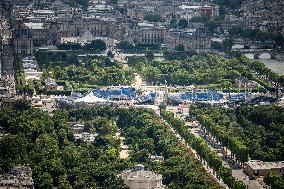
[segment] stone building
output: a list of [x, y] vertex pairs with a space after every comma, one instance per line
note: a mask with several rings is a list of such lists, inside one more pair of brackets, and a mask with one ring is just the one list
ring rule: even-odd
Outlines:
[[142, 22], [144, 23], [139, 23], [133, 27], [132, 26], [129, 30], [128, 37], [128, 41], [135, 44], [141, 43], [142, 44], [160, 44], [164, 43], [164, 40], [166, 31], [166, 27], [159, 25], [157, 25], [152, 23]]
[[144, 166], [142, 165], [136, 165], [134, 168], [134, 170], [130, 170], [124, 171], [121, 175], [122, 179], [123, 179], [125, 184], [131, 189], [163, 189], [165, 188], [163, 184], [162, 183], [162, 175], [158, 174], [155, 174], [154, 172], [146, 170], [144, 170]]
[[38, 47], [47, 45], [51, 45], [52, 43], [50, 34], [49, 29], [44, 23], [40, 23], [28, 22], [30, 23], [25, 23], [23, 24], [27, 27], [32, 38], [34, 47]]
[[18, 20], [18, 22], [15, 27], [14, 33], [13, 34], [14, 38], [15, 52], [24, 56], [27, 55], [33, 55], [34, 50], [39, 47], [46, 46], [55, 45], [59, 43], [59, 32], [57, 24], [54, 22], [23, 22], [22, 20]]
[[101, 19], [90, 17], [75, 16], [71, 18], [65, 18], [67, 17], [58, 20], [57, 23], [59, 27], [59, 33], [60, 37], [75, 37], [82, 36], [86, 31], [90, 31], [94, 37], [112, 37], [114, 34], [115, 29], [116, 25], [115, 21], [110, 19]]
[[99, 19], [91, 17], [83, 17], [78, 15], [78, 16], [69, 17], [67, 16], [53, 21], [39, 22], [27, 22], [23, 23], [21, 19], [17, 20], [15, 25], [14, 36], [14, 41], [15, 49], [16, 53], [23, 55], [33, 55], [34, 49], [40, 47], [45, 46], [56, 45], [60, 43], [62, 38], [76, 38], [84, 36], [87, 32], [95, 38], [101, 37], [106, 38], [116, 38], [116, 22], [111, 19]]
[[28, 166], [22, 166], [21, 165], [13, 167], [13, 169], [7, 173], [2, 175], [0, 175], [0, 189], [20, 189], [18, 188], [25, 189], [34, 189], [34, 183], [32, 177], [32, 171], [30, 167]]
[[194, 50], [199, 53], [204, 52], [209, 52], [211, 47], [211, 38], [205, 35], [199, 35], [198, 33], [194, 32], [185, 31], [177, 30], [169, 30], [166, 35], [165, 38], [165, 42], [166, 48], [173, 50], [178, 45], [183, 45], [186, 52], [187, 51]]
[[27, 55], [31, 55], [33, 52], [34, 46], [32, 36], [32, 34], [27, 26], [20, 22], [16, 24], [14, 32], [14, 40], [15, 52], [18, 54]]
[[252, 160], [245, 163], [244, 170], [247, 174], [251, 176], [255, 176], [258, 177], [267, 175], [269, 172], [273, 172], [279, 175], [280, 175], [284, 174], [284, 161], [276, 162], [265, 162], [258, 160]]
[[214, 18], [219, 16], [219, 6], [217, 5], [213, 6], [201, 6], [199, 9], [201, 16], [208, 16]]

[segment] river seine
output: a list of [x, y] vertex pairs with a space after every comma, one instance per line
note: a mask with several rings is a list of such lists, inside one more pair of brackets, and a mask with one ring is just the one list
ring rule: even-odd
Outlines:
[[281, 75], [283, 75], [284, 73], [284, 60], [279, 61], [281, 60], [269, 59], [270, 60], [259, 59], [258, 61], [262, 62], [269, 68], [276, 73], [277, 73]]

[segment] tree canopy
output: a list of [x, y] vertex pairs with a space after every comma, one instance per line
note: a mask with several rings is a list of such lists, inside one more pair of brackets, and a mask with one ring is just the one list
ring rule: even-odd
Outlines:
[[284, 121], [283, 119], [284, 109], [276, 106], [257, 106], [253, 107], [247, 106], [242, 106], [234, 110], [232, 110], [221, 108], [196, 108], [192, 107], [192, 113], [194, 113], [200, 121], [202, 125], [217, 138], [221, 142], [225, 142], [233, 152], [237, 153], [242, 152], [242, 149], [247, 149], [247, 152], [243, 151], [243, 152], [248, 154], [252, 159], [267, 161], [283, 161], [284, 154], [283, 143], [284, 138], [283, 125]]
[[132, 82], [133, 78], [132, 70], [124, 68], [122, 64], [108, 57], [87, 57], [80, 61], [77, 55], [73, 53], [50, 53], [40, 52], [36, 54], [37, 60], [41, 68], [46, 75], [46, 77], [50, 77], [55, 79], [60, 82], [65, 82], [66, 90], [75, 89], [93, 88], [96, 85], [110, 85], [129, 84]]
[[94, 40], [89, 44], [87, 44], [83, 47], [87, 50], [92, 50], [103, 51], [107, 49], [106, 43], [102, 40], [100, 39], [96, 39], [98, 40]]
[[192, 84], [208, 86], [209, 88], [222, 89], [228, 88], [228, 85], [232, 86], [239, 78], [244, 77], [250, 80], [254, 80], [268, 90], [273, 92], [278, 87], [283, 86], [282, 76], [277, 75], [267, 68], [263, 63], [251, 61], [243, 57], [233, 58], [227, 58], [214, 54], [201, 54], [196, 56], [194, 52], [172, 51], [166, 51], [164, 54], [166, 61], [161, 62], [157, 61], [146, 61], [142, 59], [137, 59], [129, 64], [130, 67], [134, 68], [137, 72], [141, 74], [148, 83], [164, 83], [165, 79], [169, 84], [178, 85], [192, 85]]
[[158, 14], [149, 14], [151, 13], [147, 14], [144, 16], [144, 20], [148, 21], [149, 22], [160, 22], [162, 19], [160, 15]]
[[[8, 171], [13, 165], [22, 164], [29, 164], [32, 169], [36, 188], [72, 188], [76, 189], [87, 188], [115, 188], [122, 189], [127, 188], [123, 183], [119, 175], [123, 170], [129, 169], [133, 164], [142, 163], [150, 170], [163, 175], [163, 183], [170, 188], [191, 188], [193, 187], [214, 189], [221, 188], [208, 174], [198, 161], [194, 159], [182, 145], [178, 141], [170, 129], [162, 123], [160, 119], [153, 111], [145, 109], [128, 109], [113, 107], [87, 107], [78, 109], [60, 110], [56, 112], [51, 116], [40, 110], [31, 108], [26, 110], [5, 110], [0, 112], [0, 123], [1, 131], [4, 135], [0, 140], [0, 169], [1, 173]], [[70, 127], [70, 122], [83, 122], [86, 125], [89, 132], [95, 132], [99, 134], [92, 143], [76, 142]], [[119, 128], [125, 139], [125, 143], [130, 147], [130, 155], [128, 159], [120, 159], [119, 155], [120, 145], [120, 140], [115, 135]], [[166, 161], [159, 163], [153, 163], [149, 161], [149, 154], [163, 155]]]
[[178, 27], [182, 29], [184, 29], [188, 27], [188, 21], [185, 19], [180, 19], [178, 23]]

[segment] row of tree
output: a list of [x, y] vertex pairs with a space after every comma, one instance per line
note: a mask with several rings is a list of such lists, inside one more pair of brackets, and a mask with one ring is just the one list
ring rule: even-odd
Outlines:
[[106, 43], [102, 40], [101, 39], [98, 39], [91, 41], [91, 43], [88, 43], [83, 46], [80, 45], [82, 44], [72, 43], [66, 43], [58, 44], [57, 47], [58, 49], [63, 50], [79, 50], [90, 51], [99, 53], [107, 49]]
[[156, 44], [140, 44], [142, 43], [135, 44], [135, 45], [127, 41], [121, 41], [120, 43], [116, 44], [116, 48], [121, 50], [122, 51], [129, 52], [133, 52], [149, 50], [160, 50], [160, 45]]
[[241, 37], [253, 40], [254, 41], [258, 41], [265, 42], [270, 40], [274, 41], [276, 45], [283, 46], [284, 44], [284, 37], [280, 35], [275, 35], [271, 33], [264, 32], [258, 29], [248, 29], [241, 26], [235, 25], [237, 26], [233, 26], [230, 30], [229, 28], [229, 33], [231, 37]]
[[137, 70], [144, 78], [148, 83], [164, 83], [165, 79], [169, 84], [180, 85], [189, 85], [193, 84], [202, 85], [214, 84], [219, 86], [219, 88], [225, 88], [232, 87], [236, 80], [246, 73], [247, 71], [241, 63], [236, 59], [230, 59], [219, 56], [214, 54], [202, 55], [195, 55], [192, 53], [190, 58], [186, 58], [189, 56], [184, 52], [185, 56], [183, 60], [178, 60], [176, 55], [171, 55], [169, 51], [169, 53], [164, 55], [167, 57], [173, 57], [169, 59], [176, 59], [176, 60], [162, 62], [154, 61], [149, 61], [147, 62], [142, 59], [138, 59], [135, 61], [129, 61], [129, 66]]
[[[142, 109], [122, 109], [118, 114], [117, 124], [125, 138], [126, 145], [129, 145], [131, 151], [130, 156], [131, 161], [144, 164], [147, 168], [163, 175], [163, 183], [169, 188], [221, 188], [206, 172], [198, 161], [193, 158], [188, 152], [186, 148], [180, 144], [172, 132], [160, 119], [152, 110]], [[156, 163], [151, 163], [149, 160], [149, 154], [156, 155], [161, 155], [165, 158], [164, 162]]]
[[245, 78], [256, 82], [263, 87], [254, 90], [267, 90], [273, 92], [277, 91], [284, 86], [284, 76], [279, 76], [266, 67], [263, 63], [249, 60], [243, 56], [236, 56], [236, 58], [227, 58], [214, 54], [203, 54], [197, 55], [193, 52], [174, 51], [166, 51], [163, 56], [170, 61], [159, 62], [148, 58], [148, 56], [144, 59], [140, 57], [128, 57], [128, 65], [133, 68], [144, 77], [145, 80], [149, 83], [155, 83], [157, 84], [162, 83], [166, 80], [168, 84], [179, 85], [190, 85], [194, 84], [212, 86], [217, 89], [227, 90], [230, 88], [234, 88], [236, 81]]
[[189, 129], [185, 124], [183, 120], [176, 118], [174, 118], [174, 114], [170, 112], [168, 112], [164, 109], [162, 107], [161, 112], [161, 116], [180, 134], [193, 149], [197, 152], [198, 156], [200, 156], [201, 160], [207, 163], [213, 170], [219, 179], [222, 178], [223, 182], [229, 186], [230, 188], [239, 189], [245, 189], [246, 185], [241, 181], [235, 179], [232, 175], [232, 170], [229, 168], [224, 167], [220, 158], [217, 154], [216, 152], [212, 151], [205, 140], [201, 138], [197, 138], [192, 134], [190, 133]]
[[[224, 128], [214, 123], [210, 117], [206, 116], [198, 116], [197, 114], [197, 118], [200, 122], [202, 128], [205, 133], [207, 132], [212, 137], [213, 137], [217, 144], [221, 144], [222, 147], [225, 147], [230, 149], [232, 159], [235, 155], [236, 160], [240, 162], [242, 164], [248, 161], [248, 150], [247, 148], [241, 140], [236, 136], [229, 135]], [[192, 109], [192, 112], [194, 112], [194, 109]]]
[[21, 57], [17, 55], [15, 61], [15, 77], [17, 94], [24, 95], [32, 96], [35, 93], [41, 93], [45, 92], [45, 90], [44, 85], [45, 85], [44, 81], [38, 80], [30, 80], [26, 81], [25, 79], [25, 75], [22, 60], [19, 58]]
[[[55, 79], [58, 81], [65, 81], [71, 85], [69, 87], [66, 83], [66, 90], [69, 88], [83, 88], [88, 85], [92, 86], [97, 85], [109, 85], [130, 84], [133, 79], [133, 71], [129, 69], [125, 69], [122, 64], [108, 57], [101, 57], [85, 58], [80, 62], [76, 54], [72, 53], [52, 53], [38, 52], [36, 55], [38, 62], [44, 73], [44, 77], [50, 77]], [[110, 52], [109, 56], [113, 56]]]
[[275, 91], [278, 92], [278, 89], [283, 87], [284, 85], [284, 77], [283, 75], [279, 75], [272, 71], [263, 63], [255, 61], [251, 61], [245, 57], [243, 56], [239, 58], [240, 62], [250, 69], [252, 72], [251, 74], [247, 73], [247, 77], [253, 79], [257, 80], [263, 84], [268, 89], [271, 91]]
[[191, 113], [195, 115], [207, 132], [208, 132], [220, 143], [224, 146], [229, 148], [236, 156], [237, 160], [243, 162], [247, 161], [248, 155], [253, 159], [258, 159], [266, 161], [272, 161], [283, 160], [284, 154], [283, 142], [284, 138], [283, 127], [283, 116], [284, 112], [283, 108], [275, 106], [259, 106], [253, 107], [247, 106], [243, 106], [233, 110], [221, 108], [211, 108], [209, 107], [205, 108], [192, 106], [190, 107]]
[[[74, 109], [69, 111], [69, 116], [72, 121], [82, 121], [86, 123], [86, 125], [104, 125], [111, 120], [117, 120], [116, 123], [122, 134], [125, 138], [125, 143], [130, 147], [130, 155], [129, 159], [131, 163], [143, 163], [147, 168], [163, 175], [163, 183], [167, 185], [170, 188], [189, 188], [193, 187], [202, 188], [204, 187], [209, 188], [219, 188], [218, 184], [212, 180], [202, 167], [198, 161], [194, 160], [192, 156], [188, 154], [188, 152], [177, 140], [169, 128], [164, 125], [159, 118], [153, 111], [144, 109], [122, 109], [108, 106], [110, 107], [99, 108], [87, 107], [80, 109]], [[165, 158], [165, 162], [155, 163], [151, 163], [149, 160], [149, 154], [161, 155]], [[111, 127], [105, 127], [107, 130], [112, 131]], [[98, 116], [101, 118], [93, 118]], [[102, 119], [104, 119], [103, 124]]]
[[19, 55], [18, 54], [15, 58], [14, 71], [15, 69], [15, 80], [16, 88], [18, 93], [22, 93], [27, 89], [25, 79], [23, 64]]

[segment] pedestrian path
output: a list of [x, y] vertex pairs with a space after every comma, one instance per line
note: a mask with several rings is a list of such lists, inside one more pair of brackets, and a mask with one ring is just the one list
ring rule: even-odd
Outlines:
[[[247, 185], [247, 189], [264, 189], [264, 187], [260, 184], [258, 180], [249, 180], [247, 175], [243, 172], [243, 170], [235, 166], [231, 165], [227, 162], [226, 163], [224, 156], [223, 158], [223, 153], [218, 153], [219, 157], [221, 157], [222, 163], [222, 165], [226, 167], [230, 167], [232, 170], [232, 175], [235, 179], [240, 180], [241, 180]], [[186, 126], [187, 125], [190, 132], [196, 137], [203, 137], [201, 133], [201, 128], [199, 124], [196, 124], [196, 126], [191, 128], [189, 127], [192, 126], [191, 122], [186, 122]], [[205, 140], [212, 151], [216, 151], [216, 152], [221, 149], [217, 147], [212, 145], [208, 140]], [[169, 108], [169, 110], [176, 114], [174, 115], [177, 116], [176, 113], [178, 112], [174, 109], [176, 108]], [[227, 154], [229, 154], [231, 153], [229, 149], [227, 149]], [[184, 112], [188, 113], [188, 107], [186, 111], [186, 109], [184, 109]], [[184, 119], [184, 117], [178, 116], [182, 119]]]
[[193, 155], [195, 159], [199, 160], [199, 161], [207, 172], [223, 187], [225, 188], [229, 188], [228, 187], [222, 180], [218, 180], [216, 176], [214, 175], [213, 170], [214, 169], [209, 168], [207, 164], [202, 161], [199, 157], [196, 151], [190, 147], [188, 143], [186, 142], [184, 138], [183, 138], [177, 133], [175, 129], [173, 129], [163, 118], [162, 120], [171, 130], [175, 135], [176, 137], [182, 145], [186, 147], [189, 151], [191, 155]]

